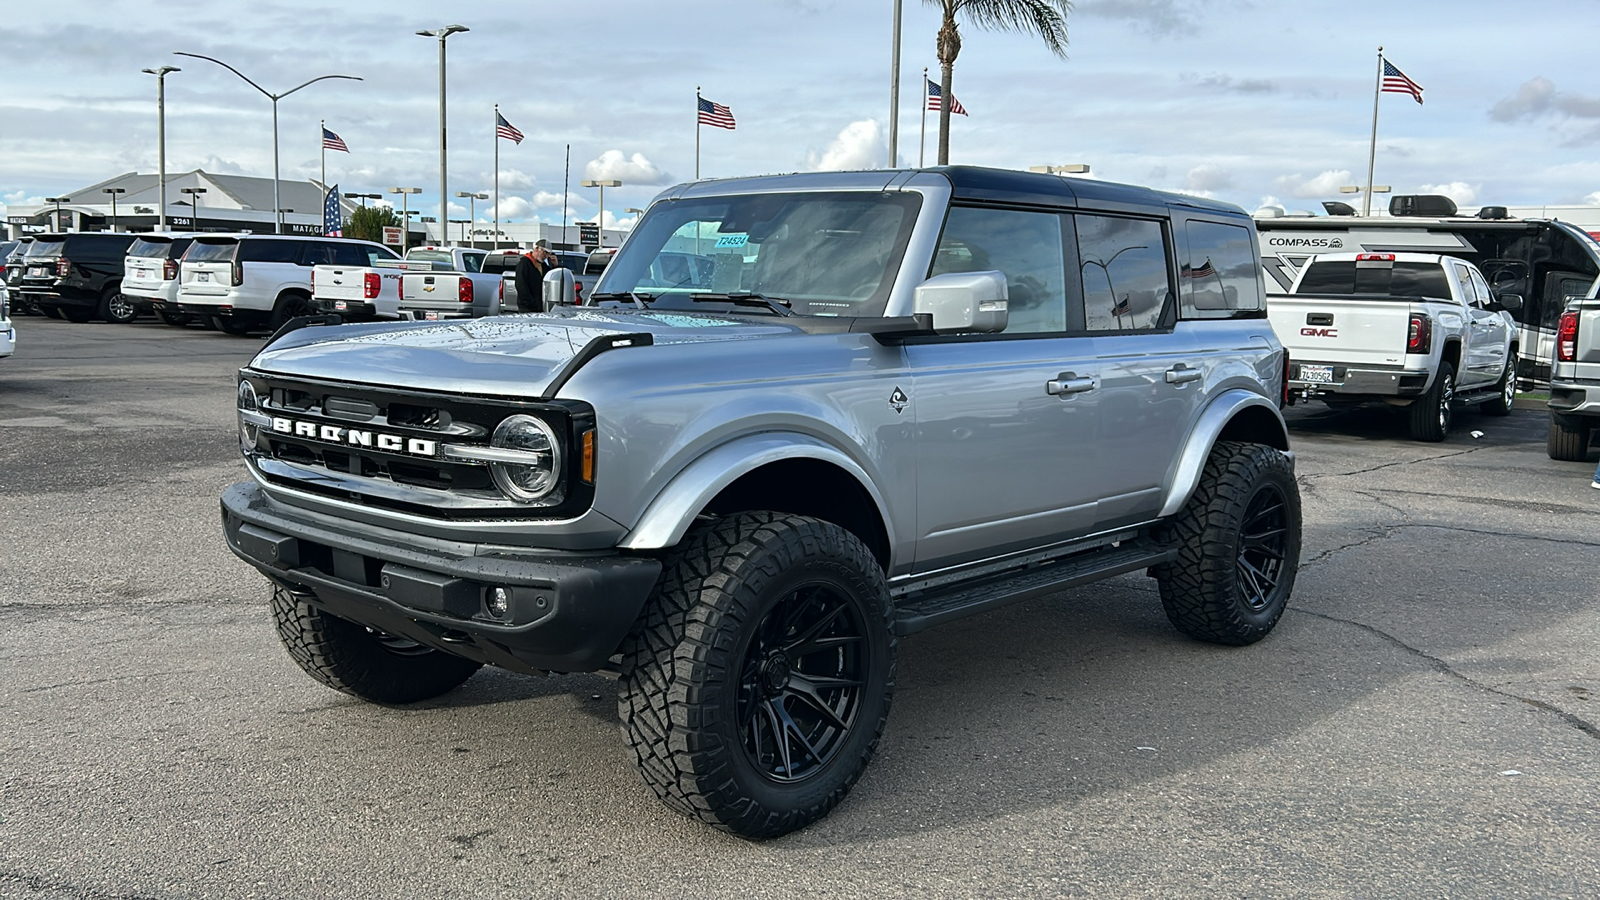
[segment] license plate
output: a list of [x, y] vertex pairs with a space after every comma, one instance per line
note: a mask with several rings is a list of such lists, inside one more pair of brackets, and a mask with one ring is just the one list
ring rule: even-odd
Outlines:
[[28, 275], [31, 277], [40, 277], [46, 275], [47, 271], [46, 267], [32, 267], [28, 269]]
[[429, 311], [424, 313], [424, 319], [428, 321], [437, 321], [439, 317], [438, 313], [433, 311]]
[[1333, 370], [1332, 366], [1316, 365], [1300, 365], [1300, 380], [1309, 383], [1330, 383], [1334, 382]]
[[210, 273], [204, 271], [196, 273], [196, 281], [207, 282], [211, 281]]
[[346, 301], [337, 301], [334, 304], [335, 310], [344, 311], [348, 309]]

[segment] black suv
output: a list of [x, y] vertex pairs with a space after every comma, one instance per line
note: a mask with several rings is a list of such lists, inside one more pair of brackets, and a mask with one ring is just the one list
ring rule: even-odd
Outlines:
[[23, 274], [16, 289], [23, 302], [33, 304], [47, 314], [81, 323], [97, 318], [116, 323], [132, 321], [138, 309], [121, 294], [125, 255], [136, 236], [130, 233], [91, 233], [43, 234], [36, 236], [23, 258]]
[[24, 236], [13, 242], [6, 242], [9, 247], [0, 258], [4, 268], [0, 270], [0, 283], [6, 288], [12, 311], [25, 313], [29, 315], [38, 315], [39, 311], [30, 304], [26, 303], [17, 293], [23, 271], [22, 258], [34, 239], [30, 236]]

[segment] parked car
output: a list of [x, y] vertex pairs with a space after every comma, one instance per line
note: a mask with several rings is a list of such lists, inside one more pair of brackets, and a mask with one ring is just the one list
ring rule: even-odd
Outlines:
[[1583, 298], [1573, 298], [1558, 319], [1548, 406], [1551, 418], [1548, 431], [1547, 452], [1550, 459], [1568, 461], [1586, 461], [1596, 428], [1600, 428], [1600, 297], [1591, 295]]
[[16, 344], [16, 330], [11, 319], [11, 307], [9, 296], [3, 292], [0, 292], [0, 358], [10, 357], [14, 352]]
[[315, 265], [336, 263], [342, 258], [352, 263], [365, 260], [368, 253], [393, 254], [379, 244], [351, 239], [278, 235], [224, 235], [204, 234], [196, 237], [181, 260], [177, 301], [179, 313], [206, 317], [220, 330], [238, 336], [263, 327], [274, 331], [293, 318], [316, 313], [312, 303], [312, 270]]
[[[1291, 356], [1290, 399], [1318, 399], [1336, 407], [1376, 401], [1407, 410], [1411, 436], [1418, 441], [1442, 441], [1448, 434], [1457, 408], [1478, 404], [1488, 415], [1509, 415], [1515, 395], [1517, 363], [1521, 337], [1513, 312], [1521, 308], [1522, 296], [1506, 292], [1493, 293], [1481, 272], [1472, 262], [1436, 253], [1340, 253], [1315, 255], [1298, 274], [1289, 294], [1268, 294], [1268, 310], [1274, 329]], [[1220, 300], [1214, 266], [1190, 277]]]
[[23, 257], [24, 270], [17, 289], [24, 301], [33, 304], [46, 313], [80, 323], [96, 318], [115, 323], [131, 322], [137, 315], [137, 308], [121, 292], [125, 254], [136, 236], [128, 233], [98, 232], [37, 234]]
[[401, 276], [404, 271], [445, 269], [449, 264], [412, 258], [423, 248], [411, 248], [404, 259], [385, 246], [371, 245], [360, 247], [341, 247], [336, 250], [336, 262], [316, 265], [312, 270], [312, 304], [318, 313], [339, 315], [346, 322], [378, 319], [395, 320], [400, 318]]
[[139, 310], [151, 310], [157, 319], [167, 325], [180, 326], [188, 323], [192, 318], [177, 310], [179, 262], [196, 234], [149, 233], [139, 235], [131, 245], [124, 262], [123, 293]]
[[[411, 703], [448, 693], [486, 664], [528, 674], [606, 670], [617, 674], [621, 728], [642, 779], [671, 810], [748, 839], [771, 838], [818, 820], [843, 799], [871, 759], [890, 712], [897, 639], [945, 622], [1114, 576], [1145, 573], [1174, 627], [1201, 641], [1244, 646], [1271, 632], [1291, 595], [1301, 543], [1299, 495], [1281, 407], [1287, 358], [1266, 317], [1252, 220], [1235, 206], [1142, 188], [969, 166], [924, 171], [829, 173], [719, 180], [679, 186], [646, 213], [583, 307], [452, 323], [305, 327], [278, 336], [241, 370], [236, 391], [240, 445], [251, 480], [223, 492], [221, 524], [231, 550], [263, 573], [276, 630], [293, 659], [319, 683], [375, 703]], [[714, 232], [723, 291], [650, 285], [661, 256]], [[1178, 273], [1209, 257], [1229, 290], [1214, 304]], [[310, 763], [321, 770], [362, 763], [362, 734]]]
[[[599, 262], [597, 266], [591, 266], [591, 254], [574, 251], [551, 251], [554, 261], [552, 267], [569, 270], [574, 276], [577, 304], [582, 305], [590, 289], [604, 269], [604, 262]], [[504, 280], [503, 312], [517, 312], [522, 308], [518, 296], [514, 275], [518, 260], [525, 250], [492, 251], [484, 262], [483, 271], [500, 274]], [[609, 261], [609, 255], [604, 260]]]
[[434, 263], [433, 271], [406, 271], [401, 274], [399, 317], [403, 319], [424, 320], [475, 318], [500, 314], [507, 282], [501, 274], [482, 271], [487, 252], [466, 248], [428, 247], [409, 252], [406, 260]]

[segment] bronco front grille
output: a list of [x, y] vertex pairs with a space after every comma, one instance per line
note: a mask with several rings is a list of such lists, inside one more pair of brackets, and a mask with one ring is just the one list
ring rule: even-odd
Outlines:
[[571, 518], [589, 507], [593, 491], [570, 471], [575, 453], [564, 453], [564, 492], [558, 505], [536, 506], [511, 501], [496, 486], [487, 463], [442, 456], [441, 447], [488, 448], [495, 428], [505, 417], [519, 413], [540, 416], [573, 448], [584, 430], [593, 428], [593, 410], [577, 401], [528, 401], [427, 393], [284, 377], [244, 370], [240, 376], [254, 388], [260, 416], [269, 422], [240, 437], [245, 457], [268, 487], [275, 485], [336, 500], [436, 519]]

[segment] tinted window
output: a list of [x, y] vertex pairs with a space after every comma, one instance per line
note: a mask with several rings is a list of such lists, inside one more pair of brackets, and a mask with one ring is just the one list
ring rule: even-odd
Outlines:
[[1249, 230], [1240, 226], [1190, 220], [1186, 227], [1188, 242], [1188, 259], [1179, 269], [1186, 315], [1198, 317], [1215, 317], [1219, 311], [1226, 314], [1242, 310], [1251, 311], [1265, 308], [1260, 281], [1261, 273], [1253, 252], [1255, 243]]
[[142, 237], [137, 239], [131, 244], [127, 256], [155, 259], [164, 259], [174, 252], [173, 240], [162, 238], [150, 238]]
[[485, 258], [485, 254], [473, 253], [464, 253], [462, 256], [462, 266], [464, 271], [474, 273], [481, 272], [483, 263]]
[[170, 252], [168, 258], [179, 259], [183, 257], [189, 247], [193, 242], [193, 238], [178, 238], [170, 241]]
[[309, 241], [303, 245], [303, 249], [298, 261], [302, 265], [311, 266], [329, 264], [360, 264], [348, 261], [358, 258], [346, 254], [345, 259], [340, 258], [341, 245], [329, 242]]
[[299, 260], [304, 242], [288, 240], [245, 240], [240, 242], [239, 262], [293, 263]]
[[73, 234], [66, 237], [66, 255], [75, 260], [119, 260], [125, 256], [134, 239], [133, 235], [111, 234]]
[[1387, 260], [1338, 261], [1314, 261], [1308, 267], [1297, 289], [1298, 293], [1357, 294], [1412, 296], [1450, 298], [1446, 273], [1438, 263], [1398, 262]]
[[1131, 330], [1157, 328], [1170, 290], [1166, 249], [1162, 227], [1159, 222], [1127, 218], [1078, 214], [1076, 219], [1079, 266], [1083, 288], [1084, 318], [1088, 330]]
[[491, 273], [505, 273], [514, 271], [517, 257], [503, 254], [495, 254], [486, 257], [483, 264], [483, 271]]
[[1068, 330], [1063, 251], [1062, 218], [1057, 214], [959, 207], [950, 210], [929, 277], [947, 273], [998, 270], [1006, 276], [1009, 298], [1008, 320], [1005, 334], [1060, 332]]
[[1480, 306], [1486, 301], [1487, 297], [1479, 294], [1475, 285], [1472, 280], [1471, 271], [1467, 266], [1453, 263], [1457, 279], [1463, 289], [1465, 299], [1469, 305]]
[[3, 259], [11, 254], [19, 246], [18, 242], [12, 241], [0, 242], [0, 259]]
[[65, 246], [65, 238], [55, 239], [40, 238], [34, 240], [29, 246], [25, 255], [31, 257], [52, 257], [60, 255]]
[[215, 241], [203, 240], [198, 240], [192, 244], [183, 257], [184, 261], [232, 261], [240, 244], [234, 240]]

